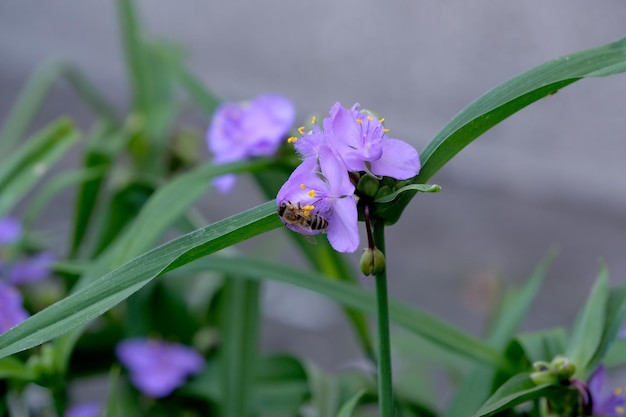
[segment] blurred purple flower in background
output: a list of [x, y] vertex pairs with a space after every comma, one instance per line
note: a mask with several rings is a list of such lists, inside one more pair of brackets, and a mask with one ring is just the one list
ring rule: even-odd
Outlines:
[[4, 245], [16, 242], [21, 238], [22, 234], [22, 228], [21, 223], [17, 219], [10, 217], [5, 217], [0, 219], [0, 245]]
[[145, 394], [155, 398], [164, 397], [183, 384], [188, 376], [199, 372], [204, 366], [204, 359], [198, 352], [191, 348], [180, 344], [167, 342], [161, 340], [144, 338], [135, 338], [122, 341], [117, 345], [116, 352], [119, 359], [130, 371], [130, 379], [137, 388]]
[[46, 252], [42, 252], [29, 258], [15, 262], [7, 268], [6, 274], [8, 275], [9, 281], [10, 283], [15, 285], [24, 284], [29, 284], [41, 281], [49, 277], [51, 273], [49, 268], [56, 262], [56, 258], [52, 253]]
[[606, 372], [604, 366], [600, 366], [589, 379], [588, 387], [591, 395], [593, 407], [593, 417], [623, 417], [626, 411], [626, 398], [622, 389], [619, 388], [607, 394], [604, 385], [606, 377]]
[[[207, 133], [207, 140], [209, 148], [215, 156], [214, 164], [223, 164], [258, 156], [272, 156], [278, 148], [282, 140], [292, 127], [295, 120], [295, 108], [292, 102], [283, 96], [272, 94], [267, 94], [260, 96], [249, 102], [239, 103], [224, 103], [216, 110]], [[233, 187], [235, 180], [235, 175], [225, 175], [215, 179], [214, 184], [220, 192], [226, 193]]]
[[0, 281], [0, 334], [15, 326], [29, 317], [28, 312], [22, 307], [22, 297], [19, 291], [14, 287], [4, 283], [5, 282]]
[[96, 417], [100, 416], [102, 407], [99, 403], [91, 402], [73, 405], [66, 410], [65, 417]]

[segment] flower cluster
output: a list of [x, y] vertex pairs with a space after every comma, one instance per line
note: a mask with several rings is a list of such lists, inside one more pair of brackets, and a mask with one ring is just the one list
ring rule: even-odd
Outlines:
[[184, 383], [185, 379], [190, 375], [198, 373], [204, 366], [204, 359], [198, 352], [186, 346], [155, 339], [134, 338], [122, 341], [117, 346], [116, 352], [119, 359], [130, 370], [130, 379], [137, 388], [145, 394], [155, 398], [165, 397]]
[[365, 175], [376, 178], [389, 177], [398, 180], [406, 180], [417, 175], [420, 168], [419, 154], [412, 146], [401, 140], [388, 137], [383, 118], [379, 119], [356, 104], [350, 110], [337, 103], [330, 109], [330, 116], [324, 119], [321, 127], [313, 123], [312, 129], [306, 133], [302, 126], [299, 130], [301, 136], [289, 138], [302, 160], [278, 193], [277, 198], [278, 211], [284, 224], [293, 231], [308, 235], [318, 234], [325, 231], [333, 248], [340, 252], [354, 252], [359, 246], [357, 199], [355, 189], [359, 179]]
[[[29, 317], [28, 312], [24, 309], [22, 295], [16, 286], [38, 282], [47, 278], [50, 274], [50, 266], [55, 262], [55, 257], [46, 251], [29, 258], [7, 261], [4, 257], [0, 258], [0, 334], [15, 326]], [[0, 246], [10, 245], [19, 241], [22, 237], [22, 228], [19, 221], [11, 217], [0, 218]]]
[[[260, 96], [249, 102], [239, 103], [224, 103], [216, 110], [207, 133], [207, 141], [209, 148], [215, 157], [214, 164], [222, 164], [238, 161], [257, 156], [271, 156], [276, 152], [282, 140], [292, 127], [295, 120], [295, 108], [290, 100], [282, 96], [273, 94], [268, 94]], [[218, 190], [224, 193], [230, 191], [235, 181], [235, 175], [225, 175], [215, 179], [214, 184]]]

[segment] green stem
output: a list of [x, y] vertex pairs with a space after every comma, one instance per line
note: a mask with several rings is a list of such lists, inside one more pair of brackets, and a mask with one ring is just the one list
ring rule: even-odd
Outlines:
[[[377, 309], [378, 313], [377, 318], [377, 323], [379, 350], [378, 371], [378, 384], [380, 417], [393, 417], [393, 411], [392, 374], [390, 346], [389, 317], [387, 286], [386, 268], [375, 276], [376, 284]], [[381, 252], [385, 253], [384, 227], [384, 221], [373, 221], [374, 239], [377, 247]]]

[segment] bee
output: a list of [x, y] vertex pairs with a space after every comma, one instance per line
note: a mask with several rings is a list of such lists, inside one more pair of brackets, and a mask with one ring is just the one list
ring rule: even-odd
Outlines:
[[297, 226], [309, 231], [322, 231], [328, 227], [328, 220], [322, 216], [311, 211], [314, 206], [301, 206], [301, 203], [293, 204], [290, 202], [284, 202], [279, 205], [277, 212], [279, 216], [288, 224], [295, 226]]

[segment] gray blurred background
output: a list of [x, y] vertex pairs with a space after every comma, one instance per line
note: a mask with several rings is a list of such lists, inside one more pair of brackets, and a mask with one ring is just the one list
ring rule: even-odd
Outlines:
[[[617, 0], [498, 1], [494, 0], [402, 1], [268, 1], [146, 0], [138, 2], [139, 14], [150, 33], [185, 46], [191, 69], [224, 100], [243, 100], [268, 91], [285, 94], [295, 101], [301, 123], [313, 114], [323, 117], [336, 100], [348, 106], [358, 102], [384, 116], [393, 136], [411, 142], [419, 151], [462, 108], [499, 83], [552, 58], [626, 37], [626, 1]], [[520, 284], [554, 243], [561, 251], [526, 323], [524, 329], [570, 324], [594, 280], [600, 259], [607, 263], [613, 284], [626, 281], [626, 163], [626, 75], [581, 81], [529, 107], [493, 129], [463, 151], [431, 180], [444, 188], [439, 195], [419, 195], [408, 208], [402, 220], [388, 231], [390, 290], [392, 296], [415, 305], [479, 335], [482, 331], [490, 293], [501, 279], [505, 285]], [[114, 1], [2, 1], [0, 8], [0, 117], [6, 114], [30, 72], [53, 56], [75, 62], [122, 111], [130, 105]], [[337, 307], [321, 298], [289, 288], [270, 286], [266, 292], [268, 321], [263, 337], [264, 349], [303, 353], [324, 368], [337, 370], [357, 356], [357, 347]], [[56, 87], [39, 120], [43, 123], [63, 114], [73, 115], [84, 128], [92, 121], [74, 94], [63, 84]], [[231, 197], [206, 202], [203, 211], [213, 221], [261, 201], [250, 182], [242, 180]], [[61, 226], [67, 222], [61, 205], [49, 215]], [[278, 231], [268, 235], [280, 250], [287, 245]], [[195, 128], [205, 129], [200, 119]]]

